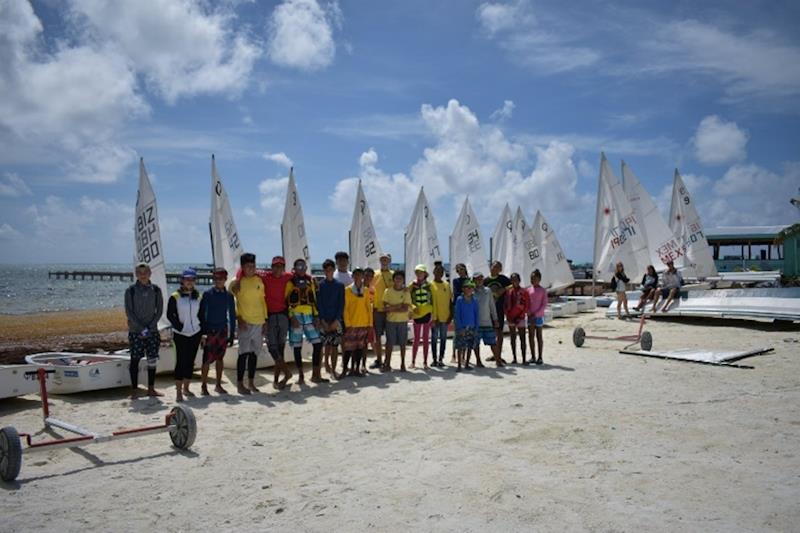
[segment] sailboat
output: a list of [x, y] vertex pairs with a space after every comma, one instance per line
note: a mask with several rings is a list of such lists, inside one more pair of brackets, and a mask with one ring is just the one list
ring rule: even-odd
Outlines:
[[507, 203], [503, 209], [494, 231], [491, 241], [491, 262], [500, 261], [503, 265], [505, 272], [514, 263], [513, 234], [514, 222], [510, 208]]
[[680, 251], [681, 247], [673, 232], [665, 222], [652, 198], [628, 165], [622, 160], [622, 174], [623, 188], [637, 219], [639, 220], [642, 226], [642, 233], [647, 245], [649, 261], [658, 272], [667, 270], [667, 261], [673, 261], [676, 267], [682, 267], [684, 254]]
[[705, 237], [702, 224], [689, 192], [684, 183], [678, 169], [675, 168], [669, 224], [680, 245], [685, 258], [683, 273], [684, 277], [695, 277], [700, 279], [718, 275], [709, 243]]
[[292, 167], [290, 171], [281, 230], [283, 255], [287, 264], [287, 269], [291, 269], [296, 259], [304, 259], [310, 272], [311, 267], [309, 249], [306, 235], [302, 208], [295, 181]]
[[435, 263], [442, 260], [441, 250], [439, 245], [437, 232], [433, 215], [424, 192], [424, 188], [421, 188], [411, 219], [406, 229], [404, 249], [405, 272], [407, 282], [411, 282], [414, 278], [414, 270], [417, 264], [425, 264], [430, 276]]
[[622, 185], [611, 169], [604, 153], [601, 153], [601, 157], [597, 199], [593, 261], [593, 280], [609, 281], [613, 275], [617, 262], [622, 262], [628, 275], [633, 279], [642, 276], [649, 259], [641, 222], [635, 214], [624, 192]]
[[542, 245], [543, 253], [542, 285], [551, 293], [575, 284], [572, 271], [554, 230], [544, 217], [541, 212], [537, 210], [532, 228], [536, 241]]
[[488, 267], [485, 245], [478, 220], [468, 198], [465, 199], [449, 240], [451, 276], [451, 280], [457, 275], [454, 270], [456, 264], [463, 263], [471, 276], [474, 271], [486, 271]]
[[352, 266], [362, 268], [371, 267], [377, 272], [380, 268], [380, 258], [383, 252], [377, 237], [368, 204], [362, 186], [359, 179], [356, 198], [349, 236], [350, 260]]

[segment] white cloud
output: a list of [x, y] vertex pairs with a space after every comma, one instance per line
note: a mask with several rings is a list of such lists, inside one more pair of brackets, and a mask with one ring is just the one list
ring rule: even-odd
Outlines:
[[[114, 144], [98, 144], [86, 146], [78, 151], [79, 157], [75, 163], [69, 165], [69, 176], [73, 181], [89, 183], [110, 183], [114, 182], [137, 162], [136, 153], [130, 148]], [[154, 175], [150, 175], [151, 180], [155, 182]]]
[[268, 229], [275, 229], [279, 227], [283, 216], [283, 212], [288, 184], [288, 176], [280, 178], [263, 180], [259, 185], [259, 192], [261, 197], [260, 204], [264, 211], [265, 215], [264, 220]]
[[341, 25], [342, 16], [337, 2], [333, 2], [322, 7], [316, 0], [285, 0], [275, 8], [269, 21], [268, 30], [269, 34], [268, 51], [270, 59], [276, 64], [310, 71], [322, 69], [331, 64], [335, 56], [336, 46], [334, 39], [334, 28]]
[[0, 240], [9, 240], [16, 239], [21, 237], [21, 233], [12, 226], [7, 223], [2, 223], [0, 226]]
[[800, 95], [800, 69], [793, 66], [800, 64], [800, 47], [783, 40], [772, 31], [754, 30], [749, 32], [729, 31], [713, 25], [694, 20], [682, 20], [664, 24], [645, 44], [645, 55], [648, 59], [640, 65], [646, 70], [663, 71], [686, 71], [702, 73], [721, 81], [725, 86], [728, 97], [733, 100], [743, 100], [750, 96], [786, 97]]
[[543, 23], [535, 17], [529, 2], [522, 0], [510, 3], [486, 2], [480, 5], [477, 11], [478, 20], [490, 39], [495, 39], [501, 48], [505, 49], [513, 61], [545, 73], [556, 73], [574, 70], [594, 65], [601, 59], [601, 55], [596, 49], [586, 46], [572, 45], [574, 29], [561, 27], [559, 19], [549, 20]]
[[7, 172], [1, 180], [0, 178], [0, 196], [16, 197], [30, 195], [32, 194], [32, 192], [24, 180], [15, 173]]
[[360, 167], [364, 168], [373, 167], [377, 164], [378, 160], [378, 155], [374, 148], [370, 148], [367, 152], [362, 153], [359, 159], [359, 163]]
[[275, 153], [264, 153], [263, 158], [267, 160], [272, 161], [284, 167], [289, 168], [293, 166], [292, 160], [283, 152], [279, 152]]
[[700, 123], [693, 139], [696, 158], [702, 163], [709, 165], [722, 165], [746, 159], [746, 147], [749, 137], [747, 132], [739, 128], [735, 122], [726, 122], [715, 115], [705, 117]]
[[503, 106], [492, 113], [489, 120], [496, 121], [500, 121], [510, 119], [513, 113], [515, 106], [514, 102], [510, 100], [505, 100]]
[[238, 94], [246, 86], [255, 61], [261, 53], [260, 45], [248, 36], [245, 31], [234, 29], [237, 22], [230, 6], [222, 5], [213, 11], [203, 2], [192, 0], [150, 0], [146, 2], [109, 2], [97, 0], [72, 0], [72, 9], [88, 21], [92, 35], [102, 42], [113, 43], [125, 56], [136, 71], [142, 74], [148, 86], [161, 95], [170, 103], [181, 97], [199, 94]]

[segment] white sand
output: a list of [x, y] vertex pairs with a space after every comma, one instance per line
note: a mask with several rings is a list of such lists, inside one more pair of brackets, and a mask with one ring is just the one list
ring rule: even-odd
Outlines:
[[[784, 343], [800, 333], [741, 323], [732, 326], [660, 321], [648, 324], [658, 350], [697, 347], [733, 349], [773, 345], [776, 353], [742, 361], [756, 370], [724, 368], [619, 355], [622, 344], [589, 340], [582, 350], [571, 346], [571, 327], [582, 323], [590, 333], [634, 332], [636, 325], [602, 318], [601, 312], [555, 321], [545, 332], [547, 366], [456, 374], [452, 369], [384, 375], [246, 398], [193, 399], [200, 432], [191, 453], [173, 451], [167, 434], [25, 456], [18, 483], [0, 486], [0, 531], [61, 530], [253, 531], [270, 529], [324, 531], [397, 530], [499, 531], [538, 530], [640, 530], [791, 531], [800, 525], [800, 345]], [[54, 416], [100, 431], [161, 421], [173, 398], [168, 379], [159, 381], [168, 402], [137, 401], [133, 408], [121, 390], [60, 397], [51, 402]], [[0, 403], [0, 423], [45, 437], [35, 396]]]

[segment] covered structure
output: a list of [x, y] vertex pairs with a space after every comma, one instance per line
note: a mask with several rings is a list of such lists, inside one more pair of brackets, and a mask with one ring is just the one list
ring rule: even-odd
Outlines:
[[786, 275], [797, 275], [797, 256], [799, 243], [797, 236], [786, 240], [781, 243], [776, 243], [776, 236], [788, 226], [750, 226], [709, 228], [706, 232], [707, 241], [711, 247], [716, 266], [719, 272], [729, 272], [747, 270], [780, 270]]

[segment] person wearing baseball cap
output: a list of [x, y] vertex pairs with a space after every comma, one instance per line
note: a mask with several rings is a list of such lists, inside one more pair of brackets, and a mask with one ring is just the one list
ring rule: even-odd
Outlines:
[[195, 397], [189, 388], [196, 357], [200, 344], [202, 336], [200, 314], [200, 293], [194, 288], [197, 275], [195, 268], [189, 267], [182, 272], [180, 288], [171, 294], [167, 307], [167, 317], [173, 328], [173, 341], [176, 353], [176, 360], [174, 372], [176, 388], [176, 402], [183, 402], [185, 397]]
[[213, 287], [204, 292], [200, 304], [199, 314], [202, 332], [201, 345], [203, 349], [203, 356], [201, 373], [202, 379], [202, 386], [201, 393], [205, 396], [209, 395], [207, 384], [208, 374], [211, 363], [215, 363], [216, 379], [215, 391], [219, 394], [228, 394], [222, 386], [222, 377], [226, 348], [233, 346], [236, 329], [236, 312], [234, 296], [225, 288], [228, 274], [224, 268], [214, 268], [213, 273]]

